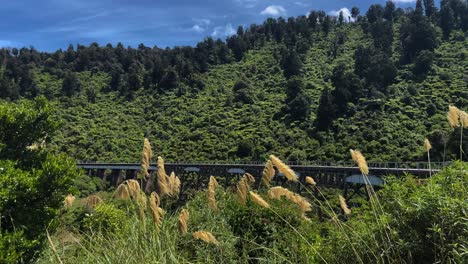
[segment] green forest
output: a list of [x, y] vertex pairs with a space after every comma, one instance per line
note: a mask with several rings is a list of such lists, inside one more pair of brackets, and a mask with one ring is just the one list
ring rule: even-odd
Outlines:
[[[375, 4], [362, 11], [353, 6], [349, 18], [342, 13], [335, 17], [323, 11], [310, 11], [307, 16], [269, 18], [259, 25], [239, 26], [236, 33], [225, 40], [208, 37], [194, 46], [164, 48], [144, 46], [130, 47], [109, 44], [71, 45], [65, 50], [42, 52], [32, 48], [0, 48], [0, 263], [466, 263], [468, 259], [468, 199], [466, 190], [468, 173], [468, 105], [468, 3], [464, 0], [442, 0], [438, 7], [433, 0], [417, 0], [414, 7], [403, 10], [390, 1], [383, 5]], [[365, 180], [369, 181], [367, 162], [428, 161], [452, 163], [430, 178], [422, 179], [409, 175], [386, 177], [384, 186], [363, 185], [364, 193], [347, 200], [340, 189], [323, 187], [309, 174], [302, 183], [287, 164], [309, 161], [355, 162]], [[214, 175], [198, 190], [191, 190], [186, 201], [180, 200], [181, 177], [163, 169], [165, 163], [186, 161], [219, 163], [256, 161], [266, 162], [262, 175], [246, 174], [231, 186], [222, 186], [223, 179]], [[114, 186], [95, 175], [87, 175], [75, 166], [79, 162], [124, 162], [141, 163], [141, 170], [136, 179], [125, 179]], [[277, 183], [276, 172], [282, 173], [288, 181]], [[157, 164], [157, 171], [149, 172], [149, 164]], [[299, 185], [304, 193], [295, 193]]]

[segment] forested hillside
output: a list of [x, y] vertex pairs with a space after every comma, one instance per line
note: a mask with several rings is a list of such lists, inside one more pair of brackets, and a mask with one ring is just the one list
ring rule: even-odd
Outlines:
[[[353, 7], [352, 17], [333, 17], [322, 11], [311, 11], [307, 17], [268, 19], [261, 25], [253, 25], [247, 28], [239, 27], [236, 34], [224, 41], [208, 38], [193, 47], [158, 48], [141, 45], [137, 48], [95, 44], [73, 47], [53, 53], [38, 52], [32, 48], [0, 50], [0, 98], [11, 101], [44, 95], [61, 109], [56, 114], [62, 121], [62, 128], [49, 138], [52, 151], [64, 152], [80, 160], [138, 162], [142, 137], [147, 136], [154, 145], [156, 152], [168, 161], [188, 160], [195, 161], [262, 160], [271, 152], [289, 160], [348, 160], [347, 149], [361, 148], [369, 160], [404, 161], [423, 160], [422, 142], [427, 136], [433, 144], [433, 159], [437, 161], [454, 159], [458, 153], [460, 130], [454, 131], [445, 121], [449, 103], [465, 111], [468, 107], [468, 3], [463, 0], [443, 0], [440, 7], [434, 7], [434, 1], [418, 1], [414, 9], [401, 10], [390, 1], [384, 6], [373, 5], [364, 13]], [[463, 149], [468, 149], [467, 140]]]

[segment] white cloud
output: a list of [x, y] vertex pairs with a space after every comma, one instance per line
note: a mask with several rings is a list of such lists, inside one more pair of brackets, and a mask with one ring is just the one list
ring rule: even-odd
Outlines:
[[195, 23], [190, 30], [194, 31], [199, 33], [204, 32], [211, 23], [211, 20], [209, 19], [193, 19], [193, 20]]
[[211, 35], [214, 37], [226, 37], [235, 34], [236, 32], [235, 30], [230, 23], [224, 26], [219, 26], [215, 27]]
[[199, 25], [194, 25], [191, 29], [196, 32], [200, 33], [204, 31], [205, 31], [205, 29]]
[[332, 16], [334, 16], [338, 17], [341, 11], [342, 12], [343, 12], [344, 21], [347, 22], [348, 22], [348, 18], [351, 18], [351, 22], [352, 20], [354, 23], [354, 19], [351, 17], [351, 13], [349, 9], [345, 7], [344, 7], [340, 9], [336, 11], [336, 10], [331, 11], [328, 13]]
[[267, 7], [259, 14], [263, 15], [267, 15], [276, 16], [281, 15], [286, 13], [286, 11], [284, 7], [277, 5], [271, 5]]

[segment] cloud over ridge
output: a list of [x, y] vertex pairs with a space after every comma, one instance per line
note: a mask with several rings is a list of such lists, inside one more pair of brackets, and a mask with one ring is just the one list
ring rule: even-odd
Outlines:
[[271, 5], [267, 7], [259, 14], [264, 15], [277, 16], [285, 14], [286, 12], [285, 8], [279, 5]]

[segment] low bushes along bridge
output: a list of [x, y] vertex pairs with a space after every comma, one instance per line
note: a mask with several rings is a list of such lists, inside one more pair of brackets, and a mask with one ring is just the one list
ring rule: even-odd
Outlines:
[[[248, 162], [219, 164], [203, 162], [182, 162], [178, 163], [165, 163], [165, 169], [168, 174], [173, 171], [181, 180], [183, 187], [204, 188], [209, 180], [209, 176], [213, 175], [217, 177], [220, 183], [226, 186], [233, 186], [240, 178], [245, 173], [251, 173], [257, 180], [256, 182], [258, 187], [264, 167], [264, 162]], [[316, 181], [319, 186], [342, 188], [346, 191], [349, 186], [362, 186], [365, 182], [359, 170], [353, 163], [309, 162], [287, 164], [299, 175], [299, 180], [304, 184], [306, 176], [310, 176]], [[427, 162], [387, 162], [373, 163], [368, 163], [370, 173], [368, 177], [371, 184], [378, 186], [383, 184], [382, 176], [393, 175], [397, 176], [405, 174], [411, 174], [418, 178], [425, 178], [429, 177], [430, 173], [435, 173], [450, 163], [431, 163], [431, 171]], [[127, 179], [135, 179], [141, 167], [139, 163], [91, 163], [81, 162], [76, 165], [85, 170], [91, 176], [97, 176], [110, 183], [115, 186]], [[273, 181], [280, 184], [286, 181], [284, 175], [277, 173]], [[157, 164], [152, 164], [149, 169], [151, 171], [157, 171]], [[298, 192], [302, 190], [298, 183]]]

